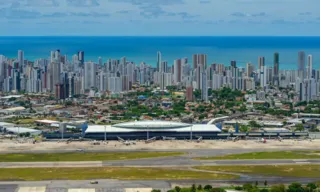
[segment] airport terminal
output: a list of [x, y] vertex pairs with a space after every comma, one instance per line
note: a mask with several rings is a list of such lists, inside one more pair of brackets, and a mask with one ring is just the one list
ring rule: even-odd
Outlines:
[[200, 138], [207, 139], [212, 139], [217, 138], [217, 134], [221, 132], [219, 128], [212, 124], [189, 124], [177, 122], [163, 121], [137, 121], [133, 122], [129, 122], [117, 124], [111, 126], [95, 125], [89, 125], [85, 132], [85, 138], [88, 138], [100, 140], [105, 138], [109, 140], [115, 140], [119, 137], [128, 140], [143, 140], [153, 138], [162, 138], [189, 139], [191, 138], [196, 139]]

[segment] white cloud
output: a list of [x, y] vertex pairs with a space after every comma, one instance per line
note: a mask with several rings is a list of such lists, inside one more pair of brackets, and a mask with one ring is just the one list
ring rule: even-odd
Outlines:
[[[234, 31], [234, 26], [240, 23], [248, 28], [247, 31], [250, 32], [258, 25], [262, 25], [269, 26], [274, 24], [278, 26], [282, 24], [284, 27], [290, 25], [297, 25], [293, 28], [301, 28], [302, 24], [314, 25], [313, 30], [318, 28], [317, 23], [319, 22], [320, 14], [318, 10], [320, 4], [320, 0], [0, 0], [0, 24], [11, 22], [13, 26], [18, 19], [27, 25], [34, 25], [35, 29], [38, 23], [52, 23], [52, 27], [61, 28], [61, 22], [71, 22], [73, 27], [99, 25], [106, 35], [111, 34], [110, 26], [112, 26], [112, 30], [122, 32], [126, 26], [127, 28], [126, 34], [133, 30], [133, 28], [138, 28], [146, 34], [150, 32], [149, 28], [158, 29], [153, 31], [165, 34], [187, 33], [203, 33], [209, 31], [215, 32], [218, 26], [227, 31]], [[275, 29], [270, 26], [270, 33]], [[265, 28], [261, 32], [266, 33]], [[96, 33], [91, 30], [90, 33]], [[295, 30], [300, 32], [303, 30]], [[4, 33], [0, 31], [0, 35]], [[44, 31], [49, 30], [45, 28]]]

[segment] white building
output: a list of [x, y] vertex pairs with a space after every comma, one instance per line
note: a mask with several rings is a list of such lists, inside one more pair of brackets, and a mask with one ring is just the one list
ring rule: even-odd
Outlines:
[[86, 62], [84, 65], [84, 87], [85, 89], [89, 89], [93, 87], [96, 87], [96, 68], [95, 63], [91, 62]]

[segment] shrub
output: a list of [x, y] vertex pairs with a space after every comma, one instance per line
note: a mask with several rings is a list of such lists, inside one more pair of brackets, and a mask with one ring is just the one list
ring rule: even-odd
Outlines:
[[243, 189], [243, 187], [241, 186], [235, 186], [235, 188], [234, 189], [238, 191], [242, 191]]

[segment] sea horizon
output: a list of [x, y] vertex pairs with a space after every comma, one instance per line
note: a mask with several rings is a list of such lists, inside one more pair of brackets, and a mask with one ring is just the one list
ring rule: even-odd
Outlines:
[[188, 62], [192, 64], [192, 54], [201, 53], [208, 55], [207, 64], [218, 63], [226, 66], [230, 65], [230, 60], [236, 60], [239, 67], [245, 67], [246, 63], [251, 63], [257, 65], [259, 56], [264, 56], [266, 61], [266, 65], [273, 66], [273, 54], [277, 51], [280, 55], [280, 69], [297, 69], [298, 55], [298, 51], [305, 51], [306, 55], [313, 54], [313, 68], [320, 68], [320, 36], [0, 36], [0, 54], [10, 58], [17, 58], [17, 50], [24, 50], [25, 59], [32, 61], [37, 59], [50, 57], [50, 52], [59, 49], [63, 55], [67, 55], [69, 60], [78, 51], [85, 51], [85, 61], [98, 61], [98, 57], [102, 57], [104, 63], [108, 59], [119, 59], [125, 56], [127, 61], [131, 61], [137, 64], [144, 62], [155, 67], [157, 56], [157, 51], [162, 52], [162, 61], [168, 61], [169, 66], [173, 64], [174, 59], [181, 58], [188, 58]]

